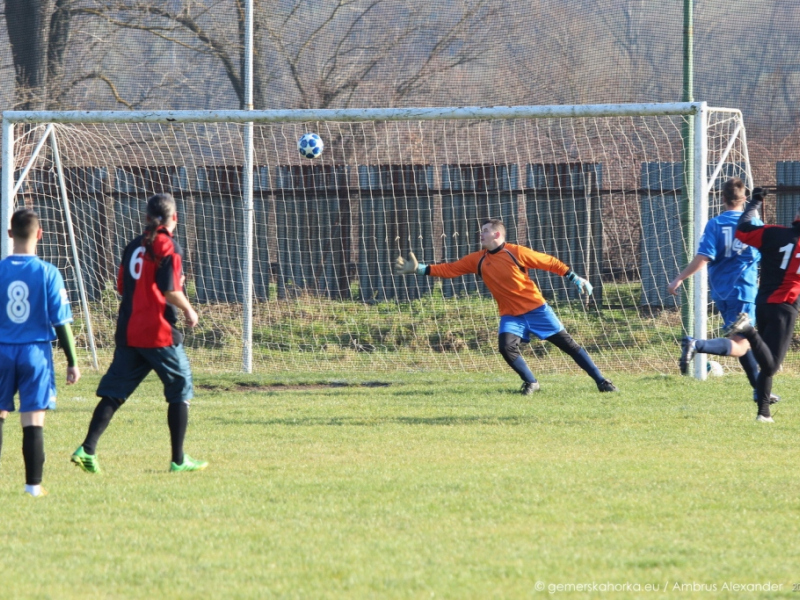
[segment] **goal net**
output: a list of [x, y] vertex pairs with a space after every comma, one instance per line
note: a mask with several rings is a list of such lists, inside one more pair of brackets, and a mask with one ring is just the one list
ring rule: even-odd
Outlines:
[[[411, 251], [424, 263], [450, 262], [479, 249], [478, 232], [482, 218], [502, 217], [509, 240], [555, 256], [592, 282], [595, 294], [586, 301], [561, 277], [542, 271], [529, 272], [567, 328], [604, 371], [675, 371], [680, 338], [687, 333], [717, 335], [720, 325], [707, 304], [703, 275], [680, 297], [668, 295], [667, 285], [695, 251], [697, 232], [720, 208], [719, 190], [726, 177], [739, 176], [751, 183], [741, 113], [697, 104], [497, 108], [197, 113], [6, 113], [4, 121], [4, 218], [23, 204], [39, 211], [45, 232], [38, 254], [62, 269], [73, 304], [76, 336], [84, 360], [104, 365], [111, 359], [118, 302], [114, 282], [123, 246], [142, 231], [146, 199], [155, 192], [171, 192], [177, 200], [179, 219], [176, 235], [185, 252], [186, 292], [200, 315], [200, 326], [186, 332], [186, 346], [195, 370], [238, 371], [249, 362], [256, 373], [412, 369], [494, 371], [503, 363], [497, 351], [497, 307], [481, 281], [472, 275], [446, 280], [393, 274], [391, 261]], [[523, 351], [536, 374], [576, 369], [559, 351], [535, 339]], [[319, 133], [326, 147], [319, 158], [309, 161], [298, 154], [297, 141], [306, 132]], [[248, 160], [249, 126], [252, 130], [253, 161]]]

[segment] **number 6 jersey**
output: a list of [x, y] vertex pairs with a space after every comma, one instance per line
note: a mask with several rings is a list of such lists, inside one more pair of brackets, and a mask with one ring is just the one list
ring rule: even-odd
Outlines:
[[171, 346], [182, 343], [184, 335], [174, 327], [178, 318], [178, 310], [166, 301], [164, 293], [171, 291], [182, 291], [182, 250], [166, 228], [159, 228], [152, 245], [152, 253], [143, 245], [144, 235], [139, 236], [126, 245], [118, 272], [117, 289], [122, 296], [115, 339], [117, 345], [141, 348], [155, 348]]
[[13, 254], [0, 261], [0, 344], [21, 344], [52, 341], [57, 338], [53, 327], [73, 322], [72, 314], [62, 275], [55, 266], [32, 255]]

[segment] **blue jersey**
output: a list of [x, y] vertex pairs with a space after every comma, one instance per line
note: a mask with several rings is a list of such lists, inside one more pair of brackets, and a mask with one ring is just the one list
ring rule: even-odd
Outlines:
[[716, 301], [737, 300], [754, 303], [757, 293], [758, 279], [758, 264], [760, 260], [760, 251], [743, 243], [735, 238], [736, 229], [742, 211], [729, 210], [709, 220], [699, 242], [698, 254], [706, 256], [710, 259], [708, 266], [708, 280], [712, 298]]
[[0, 343], [11, 344], [23, 344], [39, 342], [49, 342], [56, 339], [54, 327], [72, 322], [72, 314], [63, 278], [55, 266], [32, 255], [11, 255], [0, 261]]

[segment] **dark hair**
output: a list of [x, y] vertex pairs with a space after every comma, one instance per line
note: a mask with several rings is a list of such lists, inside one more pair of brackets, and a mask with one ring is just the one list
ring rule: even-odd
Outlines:
[[40, 227], [38, 215], [34, 210], [27, 208], [23, 208], [14, 212], [11, 219], [11, 230], [14, 238], [22, 240], [28, 240], [36, 235], [36, 233]]
[[506, 230], [502, 219], [492, 218], [485, 218], [481, 223], [481, 228], [485, 225], [490, 224], [493, 231], [500, 231], [505, 237]]
[[161, 258], [156, 256], [153, 249], [153, 244], [159, 228], [163, 227], [166, 223], [176, 212], [176, 204], [172, 195], [168, 193], [159, 193], [150, 197], [147, 202], [146, 217], [146, 224], [142, 244], [146, 249], [146, 254], [158, 264]]
[[744, 201], [746, 197], [746, 192], [744, 183], [739, 177], [734, 177], [725, 182], [722, 187], [722, 194], [724, 202], [728, 205], [735, 205]]

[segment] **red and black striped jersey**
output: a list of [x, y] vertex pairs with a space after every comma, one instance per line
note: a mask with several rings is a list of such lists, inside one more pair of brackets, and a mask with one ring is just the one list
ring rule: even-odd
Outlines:
[[757, 218], [760, 202], [749, 202], [739, 221], [735, 237], [744, 243], [761, 251], [761, 268], [758, 294], [756, 298], [756, 304], [768, 303], [773, 304], [785, 303], [793, 305], [795, 309], [800, 308], [800, 221], [794, 222], [791, 227], [771, 225], [753, 225], [752, 219]]
[[178, 310], [166, 301], [165, 292], [182, 290], [182, 250], [166, 228], [159, 228], [152, 245], [152, 253], [143, 245], [144, 235], [138, 236], [126, 246], [118, 272], [117, 290], [122, 296], [115, 339], [117, 345], [141, 348], [160, 348], [182, 343], [184, 335], [175, 328], [178, 318]]

